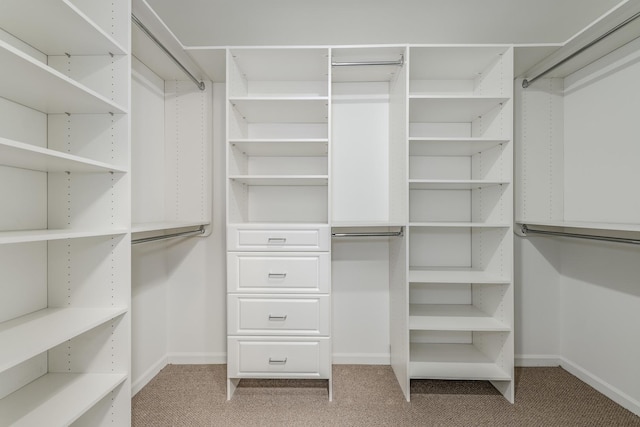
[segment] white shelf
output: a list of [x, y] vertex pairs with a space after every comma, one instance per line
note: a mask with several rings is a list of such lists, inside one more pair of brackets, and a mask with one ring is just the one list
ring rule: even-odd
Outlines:
[[209, 222], [195, 221], [161, 221], [159, 222], [140, 223], [132, 224], [131, 231], [133, 233], [139, 233], [155, 231], [160, 231], [176, 229], [180, 228], [197, 227], [204, 225], [209, 225]]
[[326, 81], [328, 70], [328, 48], [290, 48], [284, 49], [262, 48], [235, 48], [230, 51], [234, 60], [245, 77], [249, 81], [263, 81], [303, 82]]
[[32, 382], [0, 401], [0, 412], [3, 416], [3, 423], [16, 427], [22, 426], [26, 427], [52, 425], [70, 425], [105, 396], [127, 379], [126, 374], [83, 374], [49, 373]]
[[511, 375], [500, 367], [471, 344], [434, 344], [410, 343], [410, 370], [409, 377], [414, 378], [451, 379], [482, 380], [501, 380], [508, 381], [512, 379]]
[[453, 47], [447, 46], [411, 47], [411, 63], [410, 72], [412, 80], [475, 80], [493, 64], [500, 59], [500, 56], [509, 48], [505, 46], [471, 46], [467, 47], [457, 46]]
[[48, 172], [126, 172], [125, 169], [109, 164], [32, 145], [11, 140], [0, 137], [0, 162], [5, 166]]
[[0, 40], [0, 62], [2, 66], [2, 76], [11, 76], [11, 78], [0, 78], [0, 96], [12, 101], [45, 113], [126, 113], [125, 109], [112, 101], [83, 86], [57, 71], [6, 43]]
[[632, 232], [640, 232], [640, 224], [632, 223], [615, 223], [593, 222], [571, 221], [537, 221], [517, 220], [517, 224], [525, 224], [529, 226], [535, 226], [552, 228], [573, 229], [584, 229], [609, 231]]
[[116, 308], [48, 308], [4, 322], [0, 324], [0, 373], [22, 362], [104, 323], [127, 312], [126, 308], [120, 307]]
[[229, 179], [246, 185], [259, 186], [323, 186], [328, 184], [328, 175], [284, 175], [280, 176], [276, 175], [257, 175], [255, 176], [229, 176]]
[[469, 123], [475, 120], [479, 117], [508, 101], [510, 98], [477, 96], [462, 96], [410, 95], [410, 122], [414, 123], [421, 122], [444, 123], [454, 122], [459, 123]]
[[463, 284], [471, 283], [476, 284], [510, 284], [510, 279], [503, 277], [496, 274], [477, 269], [467, 268], [431, 268], [413, 269], [409, 269], [408, 281], [412, 283]]
[[25, 243], [32, 242], [70, 239], [127, 234], [127, 229], [93, 230], [82, 230], [60, 229], [52, 229], [50, 230], [30, 230], [10, 231], [0, 232], [0, 244]]
[[275, 96], [273, 97], [238, 97], [229, 99], [231, 106], [237, 110], [249, 123], [328, 123], [328, 97], [281, 97]]
[[324, 138], [314, 139], [308, 139], [245, 139], [247, 140], [235, 139], [229, 140], [230, 145], [237, 148], [247, 155], [252, 156], [271, 156], [275, 157], [298, 156], [327, 156], [328, 152], [328, 139]]
[[471, 190], [503, 185], [509, 185], [508, 181], [475, 180], [435, 180], [409, 179], [409, 188], [412, 190]]
[[442, 138], [420, 137], [410, 137], [409, 156], [471, 156], [480, 152], [494, 148], [500, 145], [509, 143], [508, 139], [478, 138]]
[[474, 306], [470, 305], [444, 304], [439, 305], [417, 304], [410, 304], [409, 327], [412, 330], [451, 331], [509, 331], [510, 327], [499, 320], [483, 312]]
[[124, 54], [128, 51], [93, 22], [70, 1], [66, 0], [3, 0], [0, 10], [0, 27], [25, 42], [47, 55], [63, 55], [67, 53], [71, 55]]
[[411, 227], [439, 228], [508, 228], [512, 226], [509, 224], [491, 224], [480, 222], [413, 222], [408, 225]]

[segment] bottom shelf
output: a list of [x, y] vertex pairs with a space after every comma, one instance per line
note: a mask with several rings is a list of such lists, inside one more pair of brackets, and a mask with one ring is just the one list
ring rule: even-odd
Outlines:
[[512, 379], [510, 373], [506, 372], [493, 361], [471, 344], [433, 344], [411, 343], [410, 360], [410, 378], [472, 380], [501, 380], [508, 381]]
[[0, 401], [0, 411], [3, 425], [22, 426], [69, 425], [77, 419], [119, 385], [128, 378], [126, 374], [71, 374], [51, 373], [43, 376], [6, 397]]

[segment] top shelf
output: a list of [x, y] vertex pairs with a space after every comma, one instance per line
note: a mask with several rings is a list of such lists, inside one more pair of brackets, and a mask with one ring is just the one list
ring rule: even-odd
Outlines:
[[0, 27], [11, 34], [47, 55], [61, 55], [68, 54], [72, 55], [107, 54], [127, 54], [127, 49], [121, 45], [68, 0], [3, 0], [0, 4]]
[[473, 47], [446, 47], [412, 47], [410, 51], [410, 75], [412, 80], [472, 80], [485, 73], [496, 63], [507, 50], [507, 47], [501, 46]]

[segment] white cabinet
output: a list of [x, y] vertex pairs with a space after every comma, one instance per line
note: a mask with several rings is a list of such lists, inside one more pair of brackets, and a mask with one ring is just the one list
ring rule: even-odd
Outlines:
[[328, 49], [310, 48], [240, 48], [227, 50], [227, 254], [228, 399], [232, 396], [241, 378], [298, 378], [327, 380], [331, 400], [331, 330], [329, 196], [329, 72]]
[[507, 47], [416, 47], [409, 48], [409, 91], [408, 186], [409, 196], [408, 323], [409, 335], [408, 378], [473, 379], [491, 380], [509, 401], [513, 401], [513, 293], [512, 278], [513, 260], [512, 237], [512, 102], [513, 52]]
[[0, 285], [3, 291], [0, 308], [0, 410], [4, 422], [13, 425], [66, 425], [76, 422], [89, 425], [127, 425], [130, 421], [130, 253], [129, 102], [129, 2], [95, 2], [47, 1], [5, 1], [0, 8], [0, 154], [0, 194], [4, 201], [0, 213], [0, 269], [3, 273]]

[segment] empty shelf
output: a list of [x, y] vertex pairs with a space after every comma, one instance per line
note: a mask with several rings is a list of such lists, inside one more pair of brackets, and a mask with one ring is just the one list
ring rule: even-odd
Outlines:
[[328, 123], [328, 97], [248, 97], [246, 98], [230, 98], [230, 103], [242, 116], [249, 123]]
[[248, 156], [274, 156], [278, 157], [295, 156], [327, 156], [328, 152], [328, 139], [297, 139], [296, 140], [268, 139], [230, 140], [231, 146], [236, 147]]
[[509, 142], [509, 140], [503, 139], [479, 138], [442, 138], [420, 137], [410, 137], [409, 155], [414, 156], [470, 156]]
[[440, 283], [463, 284], [471, 283], [478, 284], [509, 284], [510, 280], [497, 274], [475, 269], [452, 269], [410, 269], [408, 278], [410, 283]]
[[0, 373], [28, 359], [37, 355], [127, 312], [126, 308], [47, 308], [0, 324], [0, 371]]
[[468, 190], [479, 189], [493, 186], [497, 186], [509, 184], [508, 181], [475, 180], [435, 180], [409, 179], [409, 188], [413, 190]]
[[48, 172], [126, 172], [126, 170], [113, 165], [61, 152], [6, 139], [0, 137], [0, 162], [5, 166]]
[[25, 230], [0, 232], [0, 244], [22, 243], [44, 241], [67, 239], [77, 238], [98, 237], [105, 236], [126, 234], [127, 230], [123, 229], [109, 230], [83, 230], [61, 229], [55, 229], [45, 230]]
[[451, 379], [482, 380], [511, 380], [512, 376], [481, 352], [473, 344], [427, 344], [411, 343], [409, 377], [414, 378]]
[[262, 175], [260, 176], [229, 176], [230, 179], [246, 185], [261, 186], [323, 186], [328, 184], [328, 177], [325, 175], [294, 175], [276, 176]]
[[125, 109], [112, 101], [78, 83], [59, 72], [4, 42], [0, 40], [0, 59], [3, 75], [13, 77], [0, 79], [0, 96], [9, 100], [45, 113], [124, 113]]
[[125, 54], [127, 50], [94, 23], [70, 1], [64, 0], [3, 0], [0, 9], [0, 27], [47, 55], [63, 55], [67, 53], [71, 55], [108, 54]]
[[476, 96], [469, 97], [461, 96], [427, 96], [415, 95], [410, 97], [410, 122], [414, 123], [418, 122], [457, 123], [469, 123], [507, 102], [509, 98], [488, 97]]
[[43, 426], [47, 425], [56, 426], [68, 425], [72, 423], [120, 384], [127, 379], [126, 374], [83, 374], [49, 373], [28, 384], [0, 401], [0, 411], [2, 415], [3, 425], [20, 426]]
[[485, 313], [474, 306], [470, 305], [444, 304], [435, 305], [423, 304], [410, 304], [409, 326], [411, 330], [452, 331], [509, 331], [510, 327], [503, 322]]

